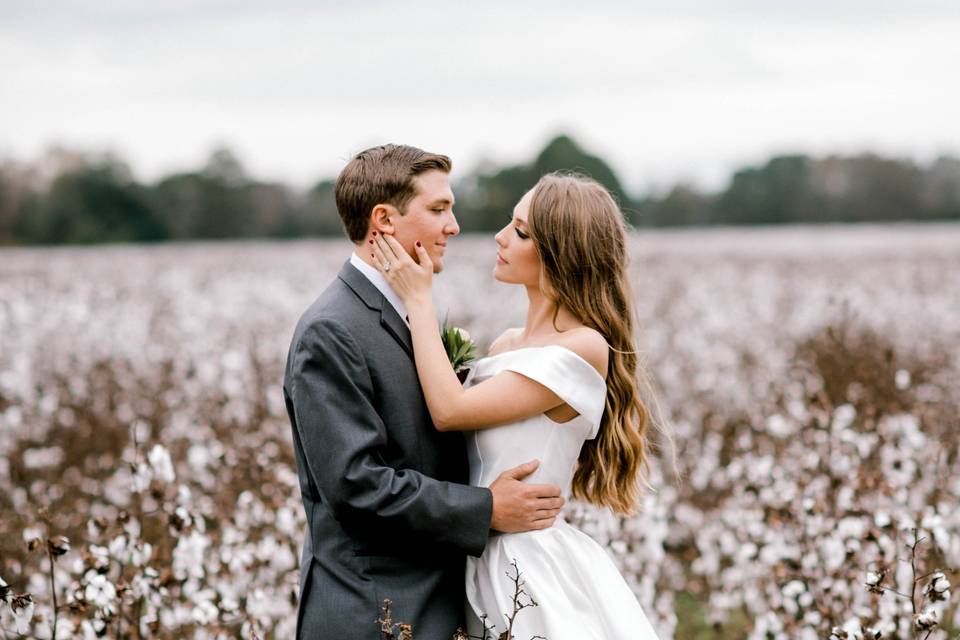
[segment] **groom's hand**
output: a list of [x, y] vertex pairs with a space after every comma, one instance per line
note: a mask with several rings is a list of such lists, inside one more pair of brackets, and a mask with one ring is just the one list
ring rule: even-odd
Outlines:
[[553, 485], [532, 485], [520, 481], [534, 472], [539, 466], [539, 460], [534, 460], [503, 472], [490, 486], [493, 497], [491, 528], [504, 533], [521, 532], [548, 528], [553, 525], [560, 510], [564, 503], [560, 487]]

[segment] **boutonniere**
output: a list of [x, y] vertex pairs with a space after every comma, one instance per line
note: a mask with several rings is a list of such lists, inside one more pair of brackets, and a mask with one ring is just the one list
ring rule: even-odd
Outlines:
[[445, 320], [441, 329], [441, 338], [449, 360], [462, 384], [465, 380], [470, 371], [469, 366], [476, 358], [476, 346], [467, 331], [459, 327], [451, 326]]

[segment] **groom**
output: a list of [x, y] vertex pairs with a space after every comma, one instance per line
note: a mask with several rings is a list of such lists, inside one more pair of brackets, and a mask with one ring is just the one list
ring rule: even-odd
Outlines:
[[297, 638], [315, 640], [380, 640], [380, 628], [374, 623], [384, 598], [393, 600], [393, 620], [411, 623], [417, 640], [449, 640], [457, 626], [463, 625], [465, 557], [481, 555], [491, 531], [512, 532], [531, 530], [554, 519], [563, 503], [560, 487], [526, 484], [520, 481], [536, 469], [536, 460], [504, 473], [488, 488], [470, 486], [463, 433], [441, 433], [434, 428], [417, 377], [410, 334], [402, 302], [372, 265], [369, 241], [375, 233], [392, 234], [412, 256], [415, 242], [422, 242], [439, 273], [448, 238], [459, 233], [449, 181], [450, 158], [402, 145], [386, 145], [362, 151], [342, 169], [335, 188], [336, 204], [346, 232], [356, 249], [330, 285], [300, 318], [290, 346], [283, 389], [292, 429], [301, 492], [307, 520], [307, 534], [303, 548]]

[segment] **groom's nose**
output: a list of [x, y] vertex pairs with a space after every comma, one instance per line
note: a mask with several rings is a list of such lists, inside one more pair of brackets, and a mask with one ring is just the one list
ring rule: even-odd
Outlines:
[[451, 210], [449, 220], [445, 225], [443, 229], [444, 234], [449, 235], [459, 235], [460, 229], [455, 216]]

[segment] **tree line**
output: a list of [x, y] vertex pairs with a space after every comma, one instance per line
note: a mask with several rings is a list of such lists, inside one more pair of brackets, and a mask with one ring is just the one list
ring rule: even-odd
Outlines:
[[[680, 183], [663, 194], [631, 197], [606, 161], [586, 151], [571, 138], [562, 134], [549, 142], [530, 162], [514, 166], [477, 169], [454, 184], [458, 200], [456, 211], [462, 231], [493, 231], [503, 226], [517, 200], [546, 172], [561, 170], [581, 172], [603, 183], [618, 199], [630, 223], [637, 227], [928, 220], [960, 220], [960, 158], [945, 155], [926, 165], [872, 154], [819, 157], [788, 155], [772, 157], [765, 164], [738, 169], [722, 191], [708, 192]], [[342, 234], [333, 196], [334, 179], [322, 179], [304, 194], [281, 183], [260, 181], [249, 176], [237, 158], [227, 148], [215, 150], [201, 169], [168, 175], [150, 184], [136, 180], [125, 162], [117, 156], [54, 150], [41, 162], [32, 164], [7, 161], [0, 164], [0, 244], [52, 244], [242, 238], [289, 238]]]

